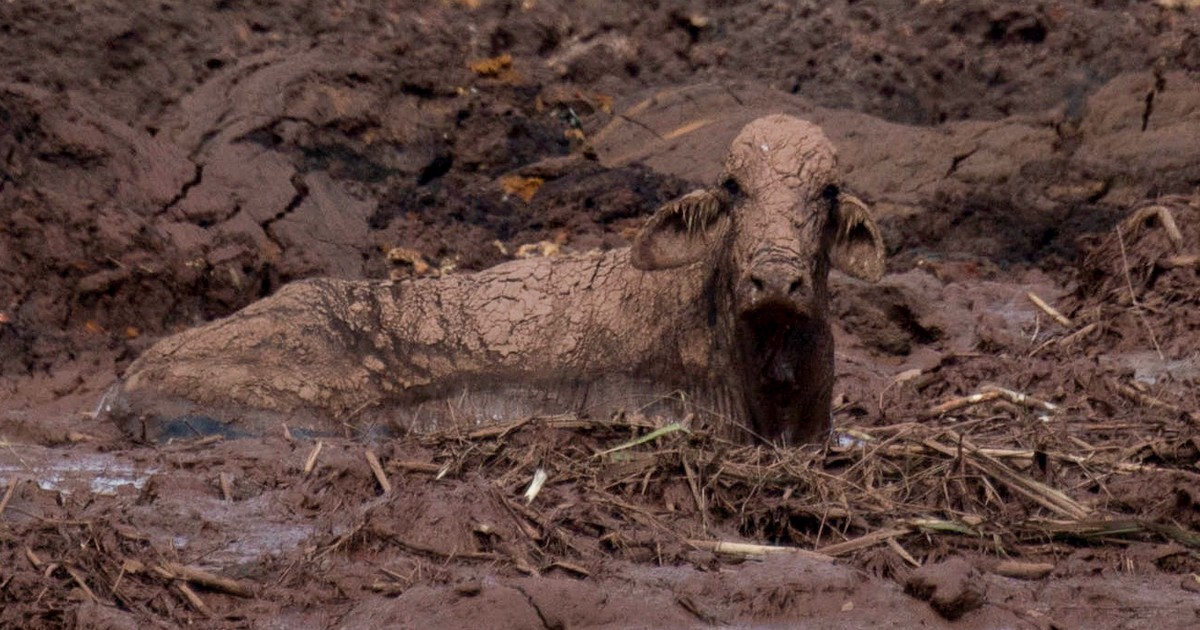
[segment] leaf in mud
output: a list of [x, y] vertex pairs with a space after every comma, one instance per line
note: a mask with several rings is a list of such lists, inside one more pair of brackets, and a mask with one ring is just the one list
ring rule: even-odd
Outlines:
[[665, 435], [679, 431], [688, 432], [682, 423], [672, 423], [649, 432], [645, 435], [620, 445], [596, 454], [597, 458], [642, 444], [656, 440]]
[[500, 184], [505, 193], [509, 195], [515, 195], [528, 204], [533, 197], [545, 182], [544, 179], [537, 177], [524, 177], [516, 175], [505, 176], [500, 179]]
[[510, 83], [515, 83], [519, 80], [520, 76], [513, 66], [513, 59], [511, 54], [505, 53], [494, 57], [478, 59], [468, 63], [468, 68], [479, 76], [493, 78]]

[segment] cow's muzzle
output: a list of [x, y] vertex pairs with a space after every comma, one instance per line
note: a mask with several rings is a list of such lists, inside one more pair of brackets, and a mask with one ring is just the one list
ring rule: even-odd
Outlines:
[[745, 291], [748, 298], [748, 306], [755, 307], [773, 302], [789, 302], [799, 306], [805, 303], [812, 297], [812, 283], [807, 270], [789, 261], [765, 261], [754, 265], [745, 276]]

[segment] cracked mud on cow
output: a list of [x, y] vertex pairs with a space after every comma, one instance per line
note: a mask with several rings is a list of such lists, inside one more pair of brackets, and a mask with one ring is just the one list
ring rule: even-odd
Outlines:
[[1200, 388], [1200, 5], [1185, 1], [1133, 3], [902, 2], [621, 4], [543, 0], [311, 4], [31, 2], [0, 3], [0, 617], [0, 627], [749, 627], [1192, 628], [1200, 619]]

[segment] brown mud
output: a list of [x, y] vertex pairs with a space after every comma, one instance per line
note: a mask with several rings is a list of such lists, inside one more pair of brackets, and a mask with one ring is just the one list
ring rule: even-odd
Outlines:
[[[487, 2], [199, 3], [0, 2], [0, 627], [476, 627], [794, 627], [1193, 627], [1200, 622], [1200, 442], [1200, 143], [1200, 10], [1186, 2], [1003, 2], [667, 3]], [[100, 398], [132, 360], [160, 337], [227, 314], [299, 277], [387, 277], [391, 247], [413, 248], [445, 273], [484, 268], [519, 254], [620, 247], [655, 206], [710, 180], [729, 137], [747, 120], [768, 110], [798, 114], [820, 123], [839, 149], [849, 188], [874, 206], [892, 256], [880, 286], [834, 279], [838, 381], [834, 440], [822, 450], [772, 452], [679, 432], [598, 458], [662, 421], [631, 416], [612, 424], [552, 417], [476, 434], [417, 436], [386, 442], [310, 441], [281, 429], [265, 439], [134, 445], [94, 415]], [[817, 555], [711, 548], [714, 540], [817, 550]], [[530, 503], [522, 496], [537, 469], [550, 477]]]

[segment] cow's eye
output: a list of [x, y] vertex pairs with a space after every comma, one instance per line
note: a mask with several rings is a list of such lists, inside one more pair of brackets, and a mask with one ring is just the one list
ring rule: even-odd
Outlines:
[[737, 181], [732, 177], [727, 177], [721, 182], [721, 186], [730, 196], [738, 196], [741, 192], [741, 188]]
[[833, 206], [837, 201], [840, 194], [840, 189], [837, 185], [829, 184], [822, 190], [822, 197]]

